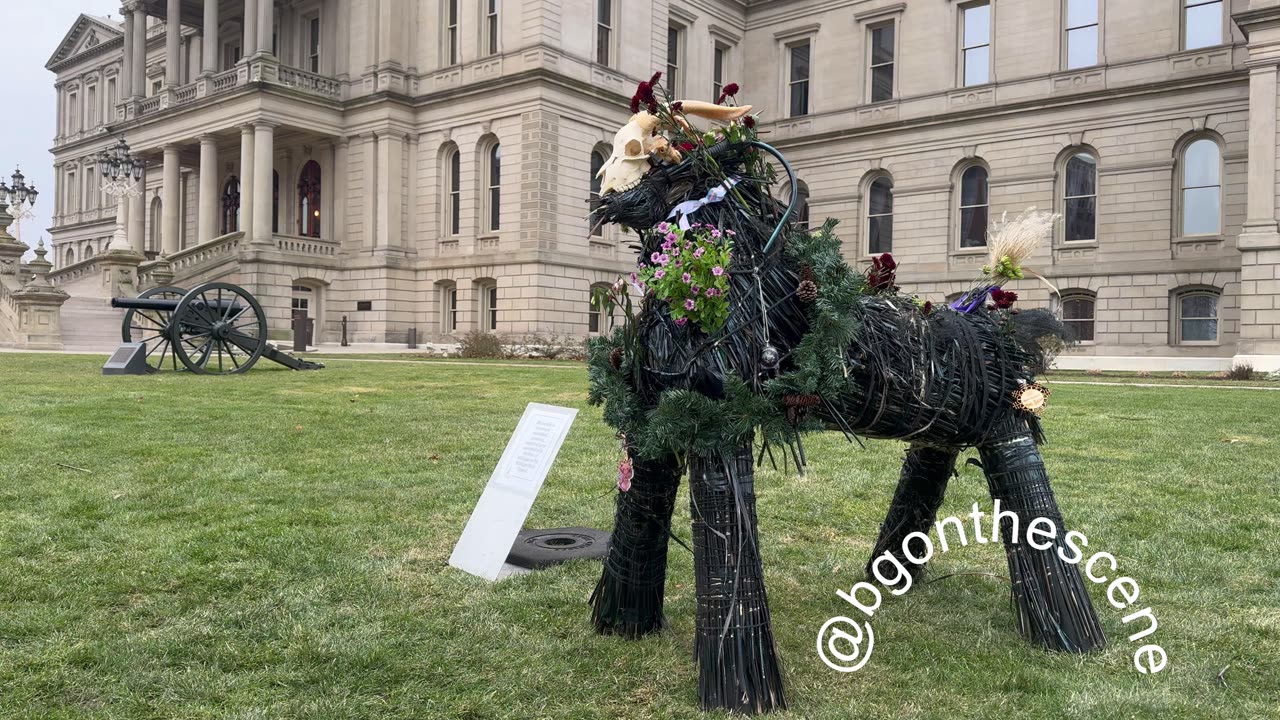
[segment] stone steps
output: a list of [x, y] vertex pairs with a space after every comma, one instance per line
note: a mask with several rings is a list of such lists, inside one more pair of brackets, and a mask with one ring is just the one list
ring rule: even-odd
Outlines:
[[111, 308], [108, 299], [79, 297], [72, 297], [62, 306], [60, 319], [64, 349], [72, 351], [94, 351], [111, 352], [122, 343], [121, 326], [125, 311]]

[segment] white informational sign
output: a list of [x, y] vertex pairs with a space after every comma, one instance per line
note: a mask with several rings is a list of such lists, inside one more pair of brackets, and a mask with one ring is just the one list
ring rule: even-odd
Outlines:
[[449, 560], [451, 566], [492, 581], [498, 578], [515, 540], [577, 414], [577, 409], [529, 403], [514, 433], [477, 504]]

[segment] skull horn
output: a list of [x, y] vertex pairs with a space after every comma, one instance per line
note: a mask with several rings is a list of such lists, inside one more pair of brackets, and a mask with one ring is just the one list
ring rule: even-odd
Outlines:
[[747, 105], [734, 107], [718, 105], [701, 101], [682, 101], [682, 109], [685, 114], [726, 123], [737, 120], [751, 112], [753, 106]]

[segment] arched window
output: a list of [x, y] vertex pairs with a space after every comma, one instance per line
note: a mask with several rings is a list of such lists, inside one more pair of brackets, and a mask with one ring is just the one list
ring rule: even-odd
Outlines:
[[487, 191], [486, 197], [485, 230], [491, 232], [499, 231], [501, 224], [501, 145], [495, 142], [486, 152], [486, 165], [484, 174]]
[[1097, 160], [1090, 152], [1079, 152], [1070, 156], [1065, 163], [1063, 189], [1063, 209], [1065, 233], [1064, 239], [1068, 242], [1085, 241], [1093, 241], [1097, 239]]
[[1213, 139], [1201, 138], [1193, 141], [1186, 146], [1182, 154], [1180, 175], [1182, 192], [1181, 231], [1182, 236], [1219, 234], [1221, 227], [1221, 196], [1222, 160], [1220, 147]]
[[226, 234], [238, 232], [240, 228], [240, 183], [237, 176], [233, 175], [225, 182], [222, 194], [221, 234]]
[[91, 244], [87, 244], [84, 249], [82, 253], [82, 258], [86, 260], [94, 256], [95, 252], [94, 248]]
[[1095, 338], [1095, 320], [1096, 298], [1091, 292], [1079, 290], [1068, 290], [1063, 292], [1060, 298], [1060, 312], [1062, 321], [1070, 333], [1072, 338], [1077, 341], [1091, 343]]
[[443, 148], [441, 170], [443, 177], [442, 187], [444, 191], [443, 204], [443, 230], [446, 235], [455, 236], [460, 234], [461, 226], [461, 154], [455, 145], [449, 143]]
[[971, 165], [962, 172], [960, 183], [960, 194], [958, 206], [959, 222], [959, 247], [964, 248], [985, 247], [987, 243], [989, 205], [988, 170], [980, 165]]
[[809, 203], [810, 195], [808, 185], [803, 181], [797, 180], [795, 186], [788, 190], [788, 204], [792, 198], [791, 193], [796, 193], [797, 200], [795, 207], [791, 216], [791, 220], [798, 226], [807, 230], [810, 222], [809, 207]]
[[66, 252], [65, 258], [65, 262], [64, 267], [71, 265], [75, 263], [75, 255], [74, 248], [68, 248]]
[[1173, 300], [1173, 343], [1178, 345], [1217, 344], [1219, 340], [1218, 307], [1221, 293], [1215, 288], [1197, 287], [1176, 291]]
[[322, 177], [320, 165], [314, 160], [310, 160], [304, 165], [300, 174], [298, 185], [299, 206], [298, 229], [298, 234], [305, 237], [320, 238], [321, 216], [321, 185]]
[[279, 173], [273, 170], [272, 177], [272, 233], [279, 233], [280, 186]]
[[438, 299], [440, 310], [440, 324], [441, 332], [447, 334], [456, 332], [458, 325], [458, 293], [456, 284], [451, 281], [439, 281], [437, 285]]
[[488, 279], [475, 280], [475, 288], [477, 296], [478, 324], [480, 330], [488, 332], [496, 331], [498, 323], [498, 292], [496, 280]]
[[[601, 150], [597, 149], [591, 152], [589, 188], [589, 216], [588, 223], [592, 222], [591, 218], [599, 207], [602, 182], [598, 175], [607, 158]], [[595, 237], [603, 237], [603, 225], [591, 227], [591, 235]]]
[[150, 207], [150, 232], [148, 235], [148, 249], [154, 251], [159, 251], [162, 247], [162, 232], [163, 216], [162, 199], [158, 196], [152, 199]]
[[610, 290], [610, 285], [606, 283], [598, 283], [591, 286], [589, 290], [588, 319], [588, 332], [594, 334], [606, 331], [607, 302], [605, 293]]
[[892, 252], [893, 225], [893, 185], [892, 178], [886, 175], [881, 175], [874, 178], [868, 187], [867, 221], [868, 253], [873, 255]]

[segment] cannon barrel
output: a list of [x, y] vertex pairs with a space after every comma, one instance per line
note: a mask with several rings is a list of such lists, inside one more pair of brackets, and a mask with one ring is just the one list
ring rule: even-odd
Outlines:
[[[113, 298], [110, 305], [115, 308], [172, 312], [176, 309], [180, 301], [179, 299], [165, 298]], [[208, 308], [212, 307], [220, 311], [225, 310], [229, 307], [233, 310], [238, 310], [243, 306], [233, 300], [209, 301], [201, 301], [193, 304], [199, 307]]]

